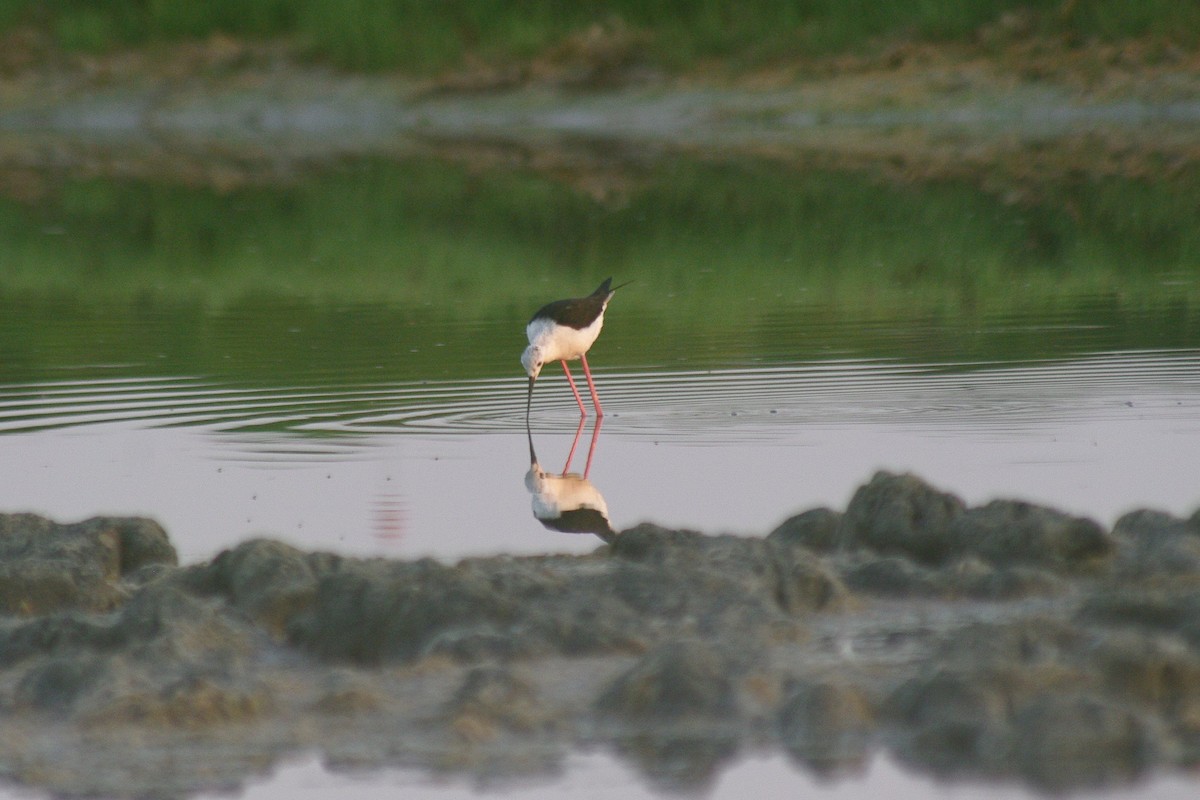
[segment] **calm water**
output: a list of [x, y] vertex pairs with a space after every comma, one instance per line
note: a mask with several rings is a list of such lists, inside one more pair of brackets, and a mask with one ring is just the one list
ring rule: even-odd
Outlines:
[[[644, 520], [707, 531], [763, 535], [792, 513], [820, 505], [840, 508], [875, 469], [910, 470], [976, 504], [1001, 495], [1040, 501], [1108, 523], [1125, 511], [1148, 506], [1187, 516], [1200, 500], [1200, 220], [1177, 186], [1106, 180], [1059, 188], [1023, 205], [967, 183], [896, 187], [859, 174], [814, 173], [751, 162], [617, 167], [602, 193], [583, 180], [455, 163], [352, 164], [284, 186], [227, 191], [100, 181], [53, 180], [37, 201], [3, 201], [0, 222], [0, 508], [71, 520], [102, 513], [151, 515], [166, 527], [187, 563], [202, 560], [250, 536], [267, 535], [307, 548], [402, 557], [591, 551], [600, 539], [543, 526], [526, 483], [531, 441], [546, 472], [584, 472], [618, 530]], [[547, 300], [589, 292], [608, 275], [635, 282], [617, 293], [590, 359], [608, 416], [582, 425], [561, 373], [549, 367], [537, 384], [529, 439], [524, 424], [525, 381], [518, 362], [528, 315]], [[767, 780], [813, 788], [780, 759], [731, 770], [724, 782]], [[562, 786], [588, 785], [597, 771], [620, 786], [612, 765], [580, 757]], [[268, 793], [292, 780], [338, 783], [297, 768], [261, 790]], [[829, 794], [878, 791], [852, 780]], [[880, 767], [884, 784], [897, 786], [894, 768]]]

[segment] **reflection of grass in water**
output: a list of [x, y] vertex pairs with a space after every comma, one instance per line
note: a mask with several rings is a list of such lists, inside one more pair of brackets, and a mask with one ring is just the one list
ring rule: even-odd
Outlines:
[[296, 36], [343, 67], [374, 69], [393, 67], [429, 71], [459, 64], [468, 53], [499, 61], [540, 51], [589, 25], [617, 20], [641, 32], [643, 57], [670, 65], [686, 65], [702, 58], [733, 56], [752, 63], [799, 53], [816, 54], [865, 46], [875, 37], [895, 34], [927, 40], [969, 37], [1008, 14], [1023, 15], [1017, 29], [1080, 38], [1099, 36], [1110, 39], [1152, 35], [1194, 45], [1200, 24], [1195, 3], [1176, 0], [901, 0], [810, 0], [804, 4], [774, 0], [693, 0], [607, 0], [601, 3], [515, 3], [508, 0], [431, 1], [427, 0], [208, 0], [204, 2], [121, 2], [93, 0], [60, 0], [52, 5], [28, 0], [5, 0], [0, 3], [0, 28], [17, 23], [47, 21], [60, 43], [69, 48], [96, 51], [117, 45], [202, 37], [218, 32], [249, 36]]
[[483, 172], [429, 162], [367, 163], [283, 189], [250, 189], [227, 195], [175, 187], [90, 181], [67, 183], [54, 204], [32, 210], [10, 204], [0, 218], [6, 265], [0, 287], [6, 294], [74, 294], [111, 301], [196, 301], [216, 309], [258, 294], [340, 302], [377, 302], [438, 308], [444, 315], [487, 317], [497, 308], [525, 307], [559, 293], [588, 290], [606, 274], [640, 282], [626, 302], [643, 305], [670, 294], [676, 314], [732, 320], [766, 307], [816, 302], [866, 314], [991, 311], [1071, 303], [1086, 295], [1115, 295], [1125, 304], [1197, 299], [1200, 266], [1200, 225], [1187, 193], [1191, 182], [1151, 183], [1110, 178], [1051, 188], [1037, 203], [1006, 203], [965, 183], [889, 186], [860, 174], [784, 170], [773, 164], [703, 165], [678, 160], [632, 178], [620, 198], [604, 204], [536, 174], [495, 170]]

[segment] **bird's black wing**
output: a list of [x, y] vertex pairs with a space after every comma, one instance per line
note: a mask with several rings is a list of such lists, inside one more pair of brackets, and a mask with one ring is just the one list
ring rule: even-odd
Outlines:
[[593, 294], [586, 297], [560, 300], [549, 303], [537, 311], [529, 322], [540, 319], [552, 319], [558, 323], [579, 330], [586, 328], [602, 313], [608, 294]]

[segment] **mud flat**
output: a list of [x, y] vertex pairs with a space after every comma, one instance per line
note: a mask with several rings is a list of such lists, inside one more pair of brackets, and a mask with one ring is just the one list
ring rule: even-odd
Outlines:
[[972, 508], [909, 474], [878, 473], [858, 490], [845, 510], [813, 509], [793, 517], [762, 538], [712, 536], [642, 524], [586, 556], [472, 558], [458, 563], [358, 559], [300, 551], [278, 541], [250, 540], [201, 564], [180, 567], [166, 532], [149, 519], [101, 518], [64, 526], [32, 515], [0, 515], [0, 777], [7, 785], [64, 795], [161, 796], [237, 788], [302, 752], [317, 752], [332, 769], [412, 768], [488, 780], [554, 774], [576, 747], [611, 752], [663, 789], [702, 788], [742, 754], [785, 751], [804, 769], [829, 778], [855, 771], [883, 751], [918, 773], [1028, 784], [1045, 791], [1123, 785], [1150, 774], [1192, 768], [1200, 761], [1200, 512], [1185, 520], [1147, 509], [1126, 514], [1109, 530], [1090, 520], [1010, 499]]
[[613, 169], [615, 164], [639, 163], [673, 153], [716, 158], [753, 156], [847, 168], [873, 166], [906, 178], [1009, 175], [1018, 180], [1045, 180], [1080, 174], [1172, 175], [1200, 159], [1200, 84], [1194, 56], [1180, 52], [1161, 63], [1124, 67], [1120, 53], [1063, 53], [1047, 62], [1014, 57], [1010, 65], [975, 56], [917, 52], [859, 66], [831, 64], [813, 73], [750, 75], [735, 79], [701, 75], [673, 77], [634, 69], [600, 81], [586, 65], [530, 74], [450, 76], [441, 80], [346, 75], [248, 52], [231, 42], [209, 54], [162, 64], [137, 54], [0, 76], [0, 192], [16, 193], [35, 176], [58, 173], [208, 183], [224, 189], [246, 182], [287, 182], [300, 172], [345, 158], [414, 156], [518, 164], [545, 171]]

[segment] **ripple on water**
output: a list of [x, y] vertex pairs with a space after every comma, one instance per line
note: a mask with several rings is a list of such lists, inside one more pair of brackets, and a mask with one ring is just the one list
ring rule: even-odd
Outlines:
[[[597, 379], [612, 434], [651, 435], [701, 444], [717, 439], [772, 440], [788, 427], [846, 425], [892, 418], [899, 424], [1009, 428], [1038, 425], [1086, 411], [1093, 414], [1128, 414], [1131, 409], [1184, 418], [1194, 415], [1200, 380], [1200, 350], [1154, 350], [1101, 353], [1076, 359], [1011, 362], [917, 364], [890, 360], [839, 360], [692, 371], [642, 370], [599, 372]], [[515, 432], [524, 430], [525, 385], [520, 376], [457, 382], [422, 382], [358, 386], [303, 386], [260, 388], [219, 384], [196, 378], [112, 378], [10, 385], [0, 388], [0, 433], [105, 425], [194, 427], [238, 435], [263, 458], [342, 457], [349, 452], [343, 440], [367, 435], [415, 432], [446, 435]], [[561, 375], [549, 375], [537, 384], [534, 401], [534, 429], [571, 424], [579, 415]], [[300, 436], [302, 447], [279, 446], [280, 433]]]

